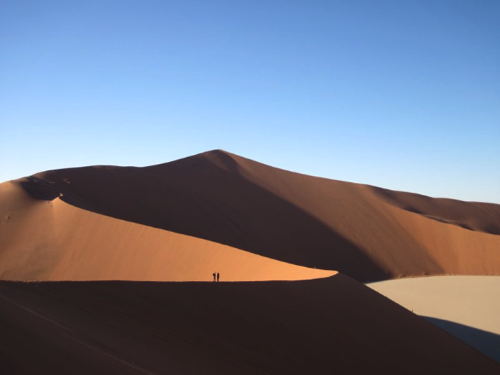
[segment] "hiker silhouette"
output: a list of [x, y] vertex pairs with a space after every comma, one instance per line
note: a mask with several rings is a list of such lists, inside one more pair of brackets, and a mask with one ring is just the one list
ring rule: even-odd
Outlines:
[[216, 279], [216, 274], [214, 271], [213, 276], [213, 280], [215, 283]]
[[217, 282], [219, 282], [219, 278], [220, 276], [218, 272], [217, 273]]

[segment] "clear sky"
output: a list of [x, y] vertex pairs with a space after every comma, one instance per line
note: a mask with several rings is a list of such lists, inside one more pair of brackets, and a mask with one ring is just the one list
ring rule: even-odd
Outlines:
[[99, 164], [142, 166], [161, 163], [219, 148], [281, 168], [314, 175], [435, 196], [500, 203], [500, 0], [371, 1], [257, 0], [102, 1], [0, 0], [0, 182], [45, 170]]

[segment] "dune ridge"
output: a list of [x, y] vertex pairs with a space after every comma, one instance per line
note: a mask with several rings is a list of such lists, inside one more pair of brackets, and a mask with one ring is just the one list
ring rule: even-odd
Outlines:
[[394, 206], [426, 217], [437, 221], [454, 225], [467, 229], [491, 234], [500, 235], [500, 210], [499, 205], [479, 202], [466, 202], [453, 199], [439, 198], [432, 198], [419, 194], [395, 191], [373, 187], [373, 191], [383, 199]]
[[[500, 269], [499, 237], [495, 232], [497, 206], [461, 202], [455, 210], [453, 202], [438, 203], [395, 192], [383, 194], [374, 187], [307, 176], [274, 168], [219, 150], [168, 163], [144, 168], [100, 166], [48, 171], [0, 185], [0, 280], [0, 294], [1, 368], [14, 373], [86, 374], [90, 373], [123, 374], [168, 373], [197, 374], [318, 374], [335, 372], [359, 374], [374, 373], [498, 373], [499, 365], [467, 345], [358, 282], [417, 275], [455, 273], [498, 274]], [[212, 272], [220, 272], [222, 282], [212, 283]], [[479, 218], [484, 207], [493, 214]]]
[[376, 374], [470, 373], [497, 374], [500, 366], [477, 351], [359, 283], [341, 274], [331, 277], [307, 281], [246, 283], [73, 282], [41, 283], [22, 283], [0, 282], [0, 315], [1, 341], [10, 343], [0, 353], [3, 369], [12, 373], [86, 374], [90, 373], [125, 374], [164, 373], [187, 374], [325, 374], [329, 373]]
[[303, 175], [275, 168], [220, 150], [216, 150], [172, 162], [143, 168], [100, 166], [47, 171], [16, 182], [36, 199], [53, 199], [60, 196], [62, 201], [79, 208], [119, 219], [207, 240], [285, 262], [312, 268], [337, 270], [364, 282], [411, 276], [450, 274], [500, 275], [500, 236], [496, 235], [500, 227], [500, 205], [428, 198], [408, 193], [393, 192], [375, 187]]
[[15, 183], [0, 184], [0, 194], [6, 199], [2, 209], [10, 212], [5, 224], [0, 226], [0, 279], [26, 281], [95, 280], [176, 281], [212, 281], [212, 272], [220, 272], [223, 281], [296, 280], [330, 276], [336, 272], [312, 269], [285, 263], [205, 240], [154, 228], [101, 215], [72, 206], [57, 198], [46, 200], [33, 199]]

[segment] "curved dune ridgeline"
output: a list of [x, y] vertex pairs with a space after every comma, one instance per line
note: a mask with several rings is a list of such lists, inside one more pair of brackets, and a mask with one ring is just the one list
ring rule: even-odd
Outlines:
[[0, 279], [29, 281], [82, 280], [193, 281], [212, 281], [212, 272], [219, 272], [223, 281], [297, 280], [330, 276], [336, 272], [311, 269], [278, 261], [209, 241], [112, 218], [81, 209], [68, 204], [57, 198], [50, 200], [33, 199], [15, 183], [0, 184], [0, 193], [4, 199], [0, 207], [3, 215], [0, 230]]
[[224, 283], [79, 282], [31, 283], [0, 282], [0, 312], [1, 342], [8, 343], [1, 352], [2, 368], [7, 373], [37, 374], [41, 373], [60, 374], [197, 374], [348, 374], [498, 374], [500, 366], [474, 349], [370, 289], [342, 274], [315, 280], [290, 282]]
[[48, 171], [16, 182], [38, 202], [50, 202], [57, 197], [69, 205], [124, 221], [195, 237], [285, 262], [312, 268], [337, 270], [362, 281], [370, 281], [429, 274], [471, 274], [500, 275], [500, 236], [496, 235], [500, 227], [500, 205], [430, 198], [407, 193], [394, 192], [369, 186], [307, 176], [274, 168], [222, 151], [216, 150], [168, 163], [144, 168], [99, 166]]
[[[24, 374], [138, 374], [153, 373], [200, 374], [323, 374], [336, 372], [353, 374], [498, 373], [499, 365], [467, 345], [358, 282], [417, 275], [450, 273], [495, 275], [500, 273], [500, 237], [497, 233], [499, 205], [442, 200], [298, 174], [274, 168], [222, 151], [213, 151], [165, 164], [142, 168], [99, 166], [49, 171], [0, 185], [0, 338], [2, 371]], [[211, 282], [213, 272], [220, 272], [220, 283]]]

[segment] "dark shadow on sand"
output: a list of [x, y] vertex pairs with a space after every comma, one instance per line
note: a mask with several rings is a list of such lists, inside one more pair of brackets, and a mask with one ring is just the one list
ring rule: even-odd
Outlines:
[[[368, 257], [362, 249], [299, 207], [264, 188], [246, 179], [238, 173], [238, 164], [223, 152], [214, 152], [155, 166], [142, 168], [124, 167], [85, 167], [45, 172], [35, 176], [62, 194], [61, 200], [77, 207], [111, 217], [209, 240], [282, 261], [308, 267], [337, 270], [362, 282], [366, 282], [386, 279], [391, 276], [378, 264]], [[31, 182], [22, 186], [36, 198], [40, 183]]]
[[472, 327], [450, 321], [429, 317], [423, 316], [423, 318], [449, 333], [478, 350], [489, 357], [500, 363], [500, 335]]

